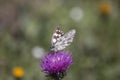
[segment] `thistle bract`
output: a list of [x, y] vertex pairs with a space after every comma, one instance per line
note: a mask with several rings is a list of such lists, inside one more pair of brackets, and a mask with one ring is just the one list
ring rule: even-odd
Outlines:
[[70, 53], [66, 51], [61, 51], [54, 53], [50, 53], [44, 57], [42, 59], [41, 63], [41, 67], [42, 71], [43, 71], [48, 75], [54, 78], [63, 78], [64, 74], [65, 72], [66, 74], [66, 71], [72, 63], [72, 57]]

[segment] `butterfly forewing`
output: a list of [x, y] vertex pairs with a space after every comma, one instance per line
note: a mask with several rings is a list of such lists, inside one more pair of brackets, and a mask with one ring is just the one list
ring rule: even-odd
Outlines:
[[60, 30], [60, 26], [59, 28], [58, 26], [53, 34], [52, 39], [52, 43], [51, 41], [52, 45], [53, 45], [57, 42], [60, 37], [64, 35], [63, 31]]

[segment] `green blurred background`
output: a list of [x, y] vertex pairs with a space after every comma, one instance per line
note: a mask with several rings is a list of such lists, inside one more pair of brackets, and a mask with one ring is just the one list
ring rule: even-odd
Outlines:
[[21, 80], [44, 80], [46, 79], [45, 75], [41, 70], [39, 64], [40, 66], [40, 58], [50, 50], [51, 42], [51, 37], [57, 25], [61, 25], [64, 32], [67, 32], [72, 29], [76, 29], [77, 32], [73, 42], [70, 46], [65, 49], [68, 50], [73, 53], [72, 54], [74, 63], [73, 64], [69, 69], [67, 73], [67, 76], [63, 79], [66, 80], [120, 80], [120, 0], [0, 0], [0, 80], [15, 80], [13, 73], [13, 69], [18, 66], [22, 67], [24, 71], [24, 75]]

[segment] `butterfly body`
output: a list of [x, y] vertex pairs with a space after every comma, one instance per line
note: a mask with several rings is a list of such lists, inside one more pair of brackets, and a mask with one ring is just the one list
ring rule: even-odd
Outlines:
[[52, 42], [51, 51], [55, 52], [63, 50], [65, 48], [67, 47], [65, 46], [68, 46], [72, 43], [74, 36], [76, 32], [73, 28], [73, 30], [71, 30], [65, 34], [64, 35], [63, 31], [61, 31], [59, 27], [58, 27], [53, 34], [52, 39], [52, 40], [51, 44]]

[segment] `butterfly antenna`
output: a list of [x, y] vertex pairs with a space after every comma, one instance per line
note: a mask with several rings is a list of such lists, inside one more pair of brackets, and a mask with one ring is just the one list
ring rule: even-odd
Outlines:
[[60, 26], [58, 26], [57, 25], [56, 30], [60, 30]]

